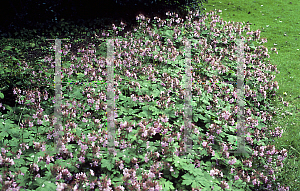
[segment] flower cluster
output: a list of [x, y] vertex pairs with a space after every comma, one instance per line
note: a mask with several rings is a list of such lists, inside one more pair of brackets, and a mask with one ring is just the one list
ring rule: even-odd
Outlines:
[[[115, 118], [112, 122], [117, 132], [114, 143], [115, 149], [113, 156], [121, 160], [111, 163], [103, 154], [103, 150], [109, 145], [108, 135], [110, 131], [105, 128], [108, 104], [104, 102], [107, 98], [103, 85], [95, 84], [81, 87], [69, 84], [62, 97], [61, 115], [63, 119], [63, 133], [59, 153], [55, 155], [46, 155], [38, 157], [38, 161], [30, 165], [30, 171], [36, 179], [42, 176], [40, 163], [48, 165], [62, 159], [70, 163], [68, 167], [51, 164], [51, 172], [58, 182], [64, 179], [64, 183], [56, 182], [57, 190], [69, 189], [76, 190], [83, 188], [105, 190], [162, 190], [159, 179], [163, 176], [162, 170], [166, 169], [174, 173], [173, 166], [166, 162], [159, 161], [165, 156], [184, 156], [184, 144], [183, 137], [185, 126], [178, 122], [185, 117], [182, 104], [187, 92], [182, 86], [184, 66], [178, 62], [184, 53], [177, 47], [185, 44], [188, 33], [199, 40], [192, 44], [193, 50], [198, 50], [199, 54], [192, 54], [192, 70], [200, 67], [201, 71], [191, 70], [193, 101], [202, 102], [195, 116], [205, 115], [209, 120], [210, 125], [204, 127], [200, 120], [192, 122], [193, 131], [190, 136], [197, 135], [198, 139], [193, 141], [210, 156], [221, 156], [213, 160], [208, 175], [218, 180], [220, 188], [229, 189], [236, 180], [240, 179], [258, 187], [263, 184], [270, 189], [276, 178], [272, 165], [264, 166], [264, 170], [248, 169], [264, 160], [271, 162], [276, 161], [276, 166], [283, 166], [282, 162], [286, 156], [286, 150], [278, 151], [271, 145], [264, 146], [257, 144], [262, 138], [267, 136], [264, 123], [272, 118], [269, 111], [256, 111], [259, 106], [265, 104], [264, 100], [274, 93], [279, 88], [277, 82], [271, 82], [276, 77], [270, 74], [277, 71], [276, 66], [264, 63], [264, 58], [269, 58], [268, 51], [264, 46], [259, 46], [254, 50], [248, 45], [251, 41], [260, 39], [260, 31], [247, 32], [248, 37], [241, 37], [245, 42], [245, 80], [249, 80], [245, 85], [245, 100], [254, 104], [245, 106], [246, 143], [253, 152], [251, 158], [246, 160], [240, 157], [230, 155], [229, 149], [233, 149], [234, 144], [223, 137], [232, 136], [237, 114], [239, 109], [236, 105], [238, 101], [237, 87], [223, 82], [228, 72], [235, 70], [237, 58], [233, 56], [234, 42], [237, 38], [235, 33], [241, 33], [249, 30], [249, 25], [241, 28], [219, 18], [212, 10], [199, 20], [192, 18], [200, 13], [191, 13], [184, 19], [175, 14], [167, 12], [170, 17], [175, 16], [167, 21], [155, 18], [158, 27], [164, 29], [171, 29], [173, 35], [161, 34], [149, 26], [150, 19], [140, 15], [136, 18], [140, 24], [139, 28], [133, 31], [139, 31], [150, 39], [146, 40], [136, 37], [134, 33], [127, 32], [124, 40], [115, 39], [115, 69], [117, 74], [114, 81], [115, 96], [114, 100], [123, 100], [124, 105], [117, 104], [114, 113]], [[18, 97], [18, 104], [25, 104], [32, 112], [27, 119], [20, 124], [23, 129], [32, 128], [42, 128], [46, 134], [48, 141], [57, 136], [53, 128], [57, 121], [54, 115], [49, 114], [41, 107], [46, 103], [51, 106], [55, 101], [55, 97], [45, 90], [41, 93], [38, 89], [32, 90], [22, 90], [15, 87], [14, 92]], [[98, 58], [95, 53], [95, 45], [91, 43], [88, 50], [80, 49], [71, 54], [71, 64], [67, 67], [62, 67], [62, 79], [72, 79], [76, 75], [83, 72], [86, 80], [108, 80], [108, 74], [105, 58]], [[118, 113], [123, 112], [131, 115], [131, 111], [127, 106], [128, 102], [132, 108], [147, 107], [158, 113], [154, 118], [151, 113], [140, 121], [130, 122], [118, 118]], [[100, 180], [100, 176], [106, 171], [117, 172], [122, 175], [123, 185], [112, 184], [111, 179], [107, 176]], [[20, 159], [21, 148], [18, 155], [13, 160], [5, 156], [6, 149], [1, 154], [1, 165], [9, 162], [10, 166], [14, 165], [14, 160]], [[33, 142], [34, 150], [44, 151], [51, 147], [44, 142]], [[280, 127], [274, 132], [270, 132], [270, 136], [281, 136]], [[75, 55], [80, 52], [84, 54], [80, 62], [75, 59]], [[230, 171], [232, 178], [229, 182], [223, 175]], [[62, 52], [67, 56], [71, 45], [67, 45]], [[23, 153], [27, 153], [28, 144], [22, 144]], [[82, 171], [75, 174], [70, 166], [78, 168]], [[200, 156], [193, 162], [200, 168]], [[161, 110], [168, 110], [171, 115], [161, 114]], [[47, 57], [44, 62], [52, 62], [52, 58]], [[111, 36], [107, 32], [103, 31], [102, 36]], [[113, 24], [113, 30], [117, 34], [117, 27]], [[203, 80], [212, 82], [208, 84], [202, 84]], [[129, 156], [133, 151], [139, 156]], [[242, 162], [243, 168], [238, 165], [237, 160]], [[161, 136], [153, 141], [153, 136]], [[216, 149], [217, 142], [221, 149]], [[157, 86], [149, 87], [151, 83]], [[203, 35], [203, 31], [210, 31]], [[153, 147], [158, 149], [152, 152]], [[210, 18], [210, 23], [205, 21]], [[205, 133], [201, 132], [206, 127]], [[216, 38], [224, 34], [222, 38]], [[231, 64], [225, 64], [228, 60]], [[140, 143], [140, 139], [146, 144]], [[262, 43], [267, 41], [263, 38]], [[161, 65], [160, 69], [156, 64]], [[144, 80], [139, 79], [144, 76]], [[117, 167], [112, 167], [114, 163]], [[141, 174], [142, 179], [138, 178]]]

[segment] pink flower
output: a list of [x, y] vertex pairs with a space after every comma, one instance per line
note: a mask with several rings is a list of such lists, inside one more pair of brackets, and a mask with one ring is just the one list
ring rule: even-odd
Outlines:
[[170, 166], [170, 171], [173, 172], [174, 171], [172, 166]]
[[136, 101], [137, 99], [132, 93], [131, 97], [133, 101]]
[[225, 181], [221, 181], [221, 185], [220, 185], [224, 190], [224, 188], [229, 189], [229, 186], [227, 182]]
[[168, 117], [164, 117], [166, 118], [161, 118], [162, 122], [166, 122], [164, 123], [168, 122]]
[[148, 156], [145, 156], [144, 159], [146, 163], [150, 160], [146, 157]]
[[82, 152], [83, 151], [88, 149], [88, 146], [86, 145], [81, 145]]
[[225, 111], [225, 112], [221, 114], [224, 119], [227, 120], [229, 119], [230, 113], [227, 111]]
[[46, 158], [46, 164], [49, 164], [51, 160], [54, 161], [53, 156], [49, 157], [49, 154]]
[[92, 176], [94, 176], [94, 172], [91, 168], [90, 171], [90, 172]]
[[80, 158], [79, 156], [79, 161], [83, 163], [85, 162], [85, 157], [81, 156]]
[[236, 163], [236, 159], [235, 158], [233, 159], [228, 161], [229, 164], [232, 165]]
[[178, 112], [176, 110], [175, 112], [175, 116], [178, 116]]
[[95, 183], [91, 182], [93, 183], [90, 183], [90, 188], [93, 189], [94, 189], [94, 187]]
[[62, 174], [60, 172], [59, 174], [56, 178], [56, 180], [60, 180], [62, 178]]
[[39, 119], [38, 118], [37, 122], [40, 126], [43, 122]]
[[218, 173], [215, 169], [211, 169], [213, 170], [210, 170], [210, 176], [214, 176], [218, 174]]
[[48, 116], [49, 115], [44, 115], [44, 119], [45, 121], [49, 121]]
[[146, 129], [142, 135], [144, 137], [146, 137], [148, 135], [148, 131]]
[[93, 164], [94, 166], [98, 166], [98, 161], [94, 161]]
[[247, 32], [246, 35], [252, 35], [253, 34], [252, 30], [251, 32]]
[[85, 123], [87, 122], [87, 121], [84, 117], [82, 121]]
[[227, 151], [228, 150], [228, 146], [224, 144], [223, 147], [223, 151]]
[[[212, 154], [213, 157], [215, 155], [215, 151], [213, 149]], [[230, 154], [228, 153], [227, 151], [228, 155]], [[227, 156], [227, 158], [228, 158], [228, 157]]]
[[257, 180], [255, 179], [252, 181], [253, 185], [256, 185], [257, 184]]
[[149, 172], [148, 177], [153, 178], [155, 178], [155, 174], [151, 172]]
[[238, 180], [239, 178], [236, 174], [234, 177], [235, 180]]
[[139, 169], [139, 165], [137, 163], [135, 166], [136, 169]]
[[119, 166], [119, 167], [121, 170], [125, 167], [124, 166], [122, 162]]
[[47, 139], [51, 139], [52, 135], [48, 134], [47, 137]]
[[162, 147], [167, 147], [168, 145], [168, 143], [164, 142], [161, 143]]
[[41, 147], [41, 150], [44, 151], [46, 150], [45, 147], [44, 143]]
[[258, 151], [254, 151], [253, 154], [253, 155], [258, 156]]
[[139, 99], [140, 102], [143, 102], [143, 98], [141, 96]]

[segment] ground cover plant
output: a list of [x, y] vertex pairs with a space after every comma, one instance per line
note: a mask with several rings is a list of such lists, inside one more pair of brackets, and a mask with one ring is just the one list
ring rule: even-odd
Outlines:
[[[63, 84], [62, 117], [64, 128], [62, 152], [51, 155], [45, 153], [55, 150], [53, 139], [53, 114], [54, 94], [53, 87], [30, 89], [14, 88], [14, 93], [17, 97], [16, 101], [24, 108], [19, 118], [13, 118], [13, 108], [9, 109], [11, 113], [5, 115], [2, 121], [2, 166], [2, 181], [7, 183], [2, 185], [2, 189], [9, 189], [15, 187], [31, 190], [55, 189], [60, 190], [152, 190], [267, 190], [282, 189], [283, 185], [277, 185], [275, 174], [279, 171], [287, 154], [286, 149], [278, 150], [272, 143], [273, 138], [281, 136], [280, 127], [270, 132], [266, 123], [271, 120], [276, 108], [270, 103], [270, 98], [275, 97], [278, 84], [274, 79], [277, 69], [270, 62], [266, 61], [269, 56], [267, 49], [263, 46], [254, 47], [254, 40], [260, 43], [267, 42], [264, 38], [260, 41], [260, 31], [250, 31], [249, 25], [244, 26], [220, 20], [214, 11], [209, 11], [203, 18], [195, 12], [188, 15], [185, 19], [169, 13], [170, 19], [165, 21], [155, 17], [153, 22], [142, 15], [137, 16], [138, 28], [126, 34], [124, 38], [117, 37], [117, 32], [123, 30], [126, 24], [114, 25], [110, 31], [102, 31], [94, 36], [103, 40], [99, 47], [91, 41], [87, 46], [71, 51], [72, 43], [65, 43], [62, 47], [62, 81], [107, 81], [106, 52], [106, 39], [115, 38], [115, 98], [116, 110], [115, 115], [116, 139], [115, 146], [116, 152], [111, 155], [106, 151], [107, 144], [106, 113], [106, 83], [83, 83]], [[237, 106], [236, 101], [237, 97], [235, 84], [223, 83], [227, 81], [236, 81], [236, 58], [234, 54], [235, 40], [240, 37], [245, 43], [245, 80], [246, 122], [247, 130], [246, 147], [252, 153], [244, 155], [233, 154], [229, 151], [237, 148], [235, 127]], [[183, 132], [185, 127], [183, 121], [184, 99], [183, 82], [185, 72], [184, 45], [182, 40], [192, 38], [192, 90], [194, 150], [201, 154], [187, 155], [183, 152]], [[33, 65], [26, 63], [19, 63], [19, 71], [30, 72], [30, 81], [39, 84], [53, 84], [55, 63], [53, 54]], [[237, 36], [239, 30], [245, 37]]]
[[206, 10], [210, 10], [221, 9], [222, 11], [219, 15], [223, 20], [239, 22], [245, 21], [251, 25], [251, 29], [255, 31], [260, 28], [262, 36], [267, 37], [268, 41], [263, 45], [271, 51], [274, 46], [279, 54], [274, 54], [269, 58], [271, 63], [275, 64], [280, 73], [276, 75], [274, 80], [278, 82], [279, 88], [275, 97], [270, 101], [278, 108], [273, 118], [274, 120], [268, 126], [270, 129], [274, 129], [278, 126], [282, 128], [283, 133], [281, 137], [274, 139], [274, 145], [279, 149], [288, 149], [288, 156], [284, 161], [283, 167], [278, 174], [278, 181], [289, 186], [291, 190], [299, 190], [300, 186], [299, 181], [300, 172], [299, 171], [299, 164], [300, 148], [298, 142], [300, 136], [299, 131], [300, 113], [299, 111], [300, 101], [299, 97], [300, 93], [299, 81], [300, 73], [299, 50], [300, 52], [299, 41], [300, 34], [299, 27], [299, 22], [297, 12], [300, 6], [299, 1], [292, 0], [288, 1], [279, 1], [281, 0], [270, 1], [266, 0], [260, 1], [212, 0], [206, 4]]

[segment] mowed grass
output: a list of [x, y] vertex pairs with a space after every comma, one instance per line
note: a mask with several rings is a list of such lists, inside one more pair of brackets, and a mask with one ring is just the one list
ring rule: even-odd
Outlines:
[[[300, 64], [300, 19], [299, 15], [300, 5], [300, 1], [296, 0], [255, 0], [209, 0], [204, 4], [205, 12], [212, 10], [223, 10], [218, 14], [225, 21], [252, 23], [250, 30], [255, 31], [259, 29], [261, 32], [260, 38], [267, 38], [267, 43], [261, 44], [268, 48], [270, 57], [269, 59], [272, 64], [276, 65], [280, 73], [276, 75], [275, 81], [277, 81], [279, 85], [278, 93], [273, 103], [278, 107], [278, 115], [273, 117], [274, 121], [270, 125], [270, 130], [280, 125], [284, 131], [282, 137], [274, 140], [274, 144], [279, 151], [284, 148], [288, 150], [288, 157], [284, 162], [284, 167], [280, 174], [276, 174], [279, 181], [289, 186], [293, 190], [299, 190], [300, 186], [299, 160], [300, 154], [300, 134], [299, 130], [300, 126]], [[274, 47], [277, 49], [278, 54], [271, 52]], [[288, 106], [284, 105], [284, 101], [288, 102]]]

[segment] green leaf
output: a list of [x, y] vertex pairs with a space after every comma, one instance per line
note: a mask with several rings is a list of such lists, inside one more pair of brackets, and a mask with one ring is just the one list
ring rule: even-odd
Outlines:
[[155, 108], [157, 107], [151, 106], [150, 105], [149, 110], [152, 111], [152, 115], [156, 115], [160, 113], [159, 109]]
[[82, 132], [80, 128], [76, 128], [75, 131], [76, 131], [76, 135], [81, 136]]
[[113, 164], [109, 161], [105, 159], [102, 159], [101, 162], [101, 166], [106, 167], [110, 172], [112, 170]]
[[20, 174], [19, 173], [18, 177], [19, 178], [15, 181], [20, 184], [18, 186], [22, 187], [26, 186], [25, 185], [26, 176], [24, 176]]
[[4, 98], [4, 94], [0, 92], [0, 98], [3, 99]]
[[176, 169], [175, 168], [173, 172], [171, 172], [171, 175], [176, 178], [178, 178], [179, 174], [179, 171]]
[[32, 134], [26, 130], [21, 132], [23, 133], [22, 134], [23, 138], [27, 138]]
[[165, 181], [163, 184], [164, 191], [174, 190], [175, 189], [172, 182], [168, 181]]
[[192, 188], [197, 189], [201, 188], [199, 183], [197, 182], [193, 182], [192, 184]]
[[235, 145], [235, 143], [237, 139], [237, 137], [232, 135], [228, 135], [230, 134], [226, 135], [228, 136], [228, 139], [227, 139], [230, 143]]
[[120, 177], [115, 177], [111, 180], [114, 182], [122, 182], [122, 178]]
[[49, 181], [53, 176], [50, 170], [49, 170], [52, 165], [53, 167], [53, 164], [49, 163], [51, 164], [46, 167], [48, 167], [48, 171], [45, 172], [45, 179], [46, 177]]
[[[35, 177], [35, 180], [33, 184], [33, 185], [38, 186], [42, 186], [46, 180], [44, 180], [41, 178], [37, 177], [36, 179]], [[47, 190], [44, 188], [45, 186], [44, 184], [44, 186], [39, 188], [38, 190]]]
[[218, 152], [215, 152], [215, 155], [211, 158], [214, 159], [220, 159], [220, 156]]
[[11, 50], [13, 48], [11, 46], [7, 46], [2, 50]]
[[191, 104], [190, 102], [191, 106], [192, 106], [196, 107], [197, 105], [197, 103], [196, 102], [191, 100]]
[[182, 165], [181, 165], [183, 169], [187, 170], [188, 171], [189, 171], [195, 168], [196, 167], [192, 164], [182, 163]]
[[252, 43], [248, 45], [252, 50], [255, 50], [255, 45], [253, 43], [252, 41]]
[[12, 125], [12, 121], [8, 119], [4, 121], [3, 119], [0, 119], [0, 128], [2, 132], [0, 134], [1, 136], [8, 137], [9, 134], [7, 134], [11, 132], [10, 126], [11, 127]]
[[72, 95], [70, 95], [70, 98], [74, 98], [81, 99], [83, 96], [81, 90], [82, 89], [77, 86], [79, 88], [76, 88], [76, 89]]
[[174, 37], [172, 36], [174, 32], [175, 31], [168, 29], [170, 30], [166, 29], [160, 29], [159, 31], [161, 34], [161, 36], [171, 39]]
[[85, 74], [81, 73], [77, 73], [77, 75], [79, 79], [83, 79], [85, 76]]
[[137, 136], [134, 134], [130, 133], [129, 136], [130, 139], [133, 143], [133, 141], [137, 140]]
[[144, 111], [143, 111], [139, 113], [138, 113], [137, 117], [142, 118], [146, 118], [148, 115], [148, 113]]
[[39, 191], [43, 191], [56, 190], [57, 186], [57, 185], [51, 182], [47, 181], [44, 181], [46, 182], [42, 182], [44, 183], [39, 185], [40, 187], [35, 190]]
[[159, 97], [160, 96], [160, 92], [162, 92], [158, 89], [154, 89], [152, 92], [153, 97], [156, 98], [154, 97]]
[[[130, 158], [128, 156], [127, 158], [125, 154], [125, 158], [124, 156], [122, 157], [124, 161], [128, 164], [130, 163]], [[129, 151], [125, 152], [128, 153], [128, 152]]]
[[26, 172], [29, 172], [27, 167], [21, 167], [20, 170], [22, 173], [26, 174]]
[[35, 48], [35, 43], [30, 43], [29, 46], [33, 48], [34, 46]]
[[209, 34], [209, 30], [204, 30], [206, 31], [202, 31], [201, 34], [204, 35]]
[[207, 117], [206, 119], [203, 115], [199, 114], [195, 114], [194, 116], [193, 114], [193, 119], [196, 123], [197, 122], [199, 118], [200, 119], [203, 121], [207, 121]]
[[187, 185], [191, 185], [194, 179], [194, 176], [191, 176], [191, 175], [187, 173], [188, 174], [185, 174], [181, 177], [185, 179], [183, 181], [182, 184]]
[[204, 175], [202, 169], [198, 168], [196, 168], [193, 166], [195, 165], [190, 164], [194, 167], [194, 168], [192, 168], [188, 171], [191, 173], [196, 177], [198, 178], [199, 177], [203, 177]]

